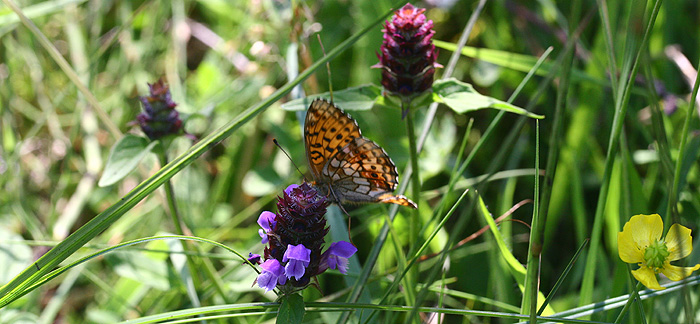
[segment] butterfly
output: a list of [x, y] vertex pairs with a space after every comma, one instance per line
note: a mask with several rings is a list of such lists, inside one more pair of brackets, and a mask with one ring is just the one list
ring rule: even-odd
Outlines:
[[333, 103], [319, 98], [312, 102], [307, 112], [304, 129], [305, 148], [309, 167], [314, 180], [313, 185], [332, 202], [341, 204], [348, 203], [352, 204], [363, 203], [388, 203], [417, 208], [415, 203], [403, 195], [392, 195], [398, 184], [398, 174], [394, 163], [383, 149], [372, 141], [362, 136], [358, 125], [356, 121]]

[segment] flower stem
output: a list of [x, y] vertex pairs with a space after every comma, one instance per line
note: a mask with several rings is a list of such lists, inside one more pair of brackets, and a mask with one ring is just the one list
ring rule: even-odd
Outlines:
[[626, 303], [616, 319], [614, 323], [620, 323], [627, 313], [630, 307], [634, 300], [639, 298], [638, 292], [639, 290], [642, 286], [641, 282], [638, 282], [632, 293], [630, 293], [629, 297]]
[[[412, 198], [416, 203], [420, 203], [420, 182], [417, 147], [413, 117], [410, 108], [410, 103], [402, 102], [402, 112], [408, 110], [406, 113], [406, 120], [407, 136], [409, 140], [409, 146], [411, 166], [413, 171], [410, 178], [412, 190]], [[418, 234], [421, 227], [421, 222], [419, 209], [412, 210], [409, 225], [409, 250], [412, 251], [418, 242]], [[417, 278], [417, 271], [415, 268], [409, 270], [406, 277], [405, 284], [410, 283], [414, 283], [415, 278]], [[405, 287], [407, 298], [412, 299], [414, 298], [413, 289], [414, 285]]]
[[[182, 235], [190, 235], [184, 233], [181, 218], [176, 202], [173, 189], [172, 184], [170, 180], [166, 180], [163, 186], [166, 195], [166, 199], [172, 220], [176, 230], [177, 234]], [[168, 160], [166, 152], [163, 144], [159, 143], [156, 150], [159, 160], [161, 167], [168, 164]]]

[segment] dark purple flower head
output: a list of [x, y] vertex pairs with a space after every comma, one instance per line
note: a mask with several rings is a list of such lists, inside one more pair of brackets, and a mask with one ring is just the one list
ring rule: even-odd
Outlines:
[[137, 122], [141, 127], [143, 131], [151, 140], [155, 140], [167, 135], [176, 134], [180, 133], [182, 129], [182, 122], [179, 117], [179, 113], [174, 108], [178, 105], [172, 100], [168, 85], [161, 80], [156, 81], [158, 82], [149, 85], [149, 95], [140, 97], [143, 108], [143, 112], [137, 116]]
[[436, 67], [442, 67], [436, 61], [437, 53], [431, 39], [435, 32], [432, 28], [434, 23], [430, 20], [426, 20], [424, 13], [425, 9], [415, 7], [408, 3], [396, 12], [391, 20], [386, 22], [384, 26], [384, 40], [378, 53], [379, 63], [372, 67], [382, 69], [382, 84], [385, 90], [391, 94], [399, 96], [405, 101], [409, 101], [416, 96], [431, 88]]
[[[347, 259], [357, 250], [352, 244], [345, 242], [334, 243], [324, 254], [322, 251], [328, 229], [324, 215], [329, 204], [327, 199], [308, 183], [304, 182], [300, 185], [291, 185], [285, 189], [282, 196], [277, 198], [278, 213], [263, 212], [258, 219], [258, 223], [261, 227], [259, 232], [263, 240], [263, 244], [267, 244], [264, 254], [266, 270], [257, 277], [258, 285], [268, 290], [273, 290], [276, 278], [278, 286], [286, 286], [291, 289], [303, 288], [310, 283], [311, 278], [323, 272], [329, 268], [338, 269], [345, 274], [347, 267]], [[276, 265], [280, 265], [281, 273], [277, 270]], [[273, 259], [276, 263], [270, 262]]]

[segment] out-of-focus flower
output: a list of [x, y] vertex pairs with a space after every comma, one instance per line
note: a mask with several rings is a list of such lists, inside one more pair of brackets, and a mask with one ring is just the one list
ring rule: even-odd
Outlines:
[[323, 253], [321, 264], [321, 268], [325, 270], [327, 268], [334, 269], [338, 269], [341, 273], [346, 274], [348, 266], [348, 258], [354, 254], [358, 250], [355, 246], [347, 242], [342, 241], [332, 243], [330, 247]]
[[382, 69], [382, 84], [386, 92], [401, 97], [403, 101], [408, 102], [416, 96], [431, 88], [436, 67], [442, 67], [436, 62], [437, 54], [432, 39], [435, 32], [432, 28], [434, 23], [430, 20], [426, 20], [424, 13], [425, 9], [413, 7], [409, 2], [395, 13], [391, 20], [386, 22], [384, 26], [384, 40], [378, 53], [379, 63], [372, 67]]
[[143, 131], [152, 141], [168, 135], [179, 134], [182, 130], [182, 122], [179, 117], [179, 113], [174, 108], [178, 105], [172, 100], [168, 85], [161, 80], [156, 81], [158, 82], [149, 85], [149, 95], [140, 97], [143, 108], [143, 112], [137, 116], [137, 122]]
[[264, 254], [264, 272], [259, 275], [257, 281], [259, 286], [269, 291], [277, 285], [288, 291], [305, 287], [310, 283], [311, 278], [325, 271], [329, 268], [339, 270], [345, 274], [347, 270], [347, 258], [351, 257], [357, 250], [352, 244], [343, 241], [334, 243], [324, 252], [322, 251], [328, 229], [324, 215], [329, 204], [326, 198], [306, 182], [300, 185], [291, 185], [285, 189], [282, 196], [277, 198], [278, 213], [263, 212], [258, 219], [258, 223], [262, 228], [259, 232], [263, 240], [263, 244], [267, 244]]
[[664, 239], [662, 239], [663, 221], [657, 213], [652, 215], [635, 215], [623, 226], [623, 231], [618, 233], [618, 252], [621, 259], [627, 263], [637, 263], [641, 268], [632, 271], [633, 276], [649, 289], [666, 289], [659, 285], [656, 275], [662, 273], [671, 280], [678, 281], [688, 277], [694, 271], [700, 269], [700, 264], [690, 267], [678, 267], [669, 263], [681, 259], [689, 255], [692, 250], [692, 243], [691, 230], [679, 224], [673, 224]]

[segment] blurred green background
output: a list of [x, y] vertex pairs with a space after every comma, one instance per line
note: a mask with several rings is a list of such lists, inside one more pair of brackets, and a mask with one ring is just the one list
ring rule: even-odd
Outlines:
[[[24, 12], [71, 67], [100, 105], [95, 107], [12, 10], [0, 3], [0, 281], [3, 285], [51, 247], [111, 205], [161, 167], [156, 158], [149, 155], [129, 177], [110, 187], [96, 185], [112, 146], [123, 133], [142, 134], [131, 122], [141, 110], [138, 96], [147, 94], [147, 84], [162, 78], [169, 84], [188, 133], [204, 137], [268, 96], [323, 56], [316, 34], [328, 51], [398, 4], [383, 0], [335, 1], [182, 1], [16, 0]], [[540, 289], [547, 294], [591, 230], [600, 192], [615, 109], [614, 82], [628, 70], [641, 42], [653, 1], [508, 1], [487, 1], [466, 45], [538, 58], [549, 46], [554, 49], [547, 62], [559, 68], [572, 21], [577, 21], [571, 80], [563, 82], [558, 74], [547, 84], [543, 70], [526, 84], [514, 103], [547, 117], [540, 122], [540, 168], [545, 168], [558, 90], [563, 85], [568, 91], [561, 116], [564, 124], [546, 227]], [[611, 174], [592, 302], [631, 292], [627, 266], [617, 258], [616, 235], [631, 215], [661, 213], [667, 226], [676, 221], [696, 232], [700, 227], [700, 182], [697, 159], [700, 146], [697, 111], [692, 116], [689, 135], [682, 132], [691, 89], [697, 74], [700, 3], [696, 1], [664, 1], [639, 64]], [[302, 181], [292, 164], [272, 142], [275, 137], [304, 172], [306, 167], [299, 115], [279, 107], [289, 96], [257, 116], [171, 179], [185, 222], [194, 235], [223, 243], [243, 254], [262, 251], [255, 221], [262, 210], [275, 210], [275, 198], [287, 185]], [[153, 241], [100, 256], [51, 281], [0, 311], [0, 323], [33, 322], [52, 323], [113, 322], [195, 306], [178, 274], [180, 241]], [[445, 193], [469, 120], [474, 124], [465, 145], [468, 154], [499, 111], [487, 109], [460, 115], [440, 105], [420, 158], [422, 198], [414, 197], [426, 223], [439, 199], [446, 195], [451, 203], [495, 164], [499, 173], [478, 191], [495, 218], [520, 201], [533, 198], [536, 124], [528, 119], [505, 156], [499, 153], [520, 116], [507, 113], [493, 135], [477, 152], [454, 191]], [[451, 252], [446, 276], [450, 292], [442, 301], [445, 308], [517, 311], [522, 296], [487, 233]], [[205, 277], [194, 281], [201, 305], [271, 301], [276, 297], [252, 285], [256, 274], [231, 253], [204, 244], [197, 260], [206, 259], [223, 291]], [[113, 244], [174, 231], [162, 190], [157, 190], [68, 260]], [[382, 42], [382, 26], [378, 26], [330, 63], [334, 90], [380, 81], [376, 54]], [[472, 84], [480, 93], [506, 101], [528, 72], [491, 63], [488, 58], [461, 57], [452, 76]], [[383, 146], [401, 171], [408, 163], [408, 141], [399, 110], [376, 106], [374, 110], [351, 112], [366, 136]], [[455, 44], [476, 6], [475, 1], [437, 0], [416, 3], [434, 23], [434, 39]], [[371, 302], [382, 296], [396, 270], [398, 251], [405, 251], [408, 210], [401, 210], [366, 288]], [[349, 208], [353, 220], [352, 235], [363, 265], [387, 213], [388, 206], [370, 205]], [[429, 247], [437, 253], [450, 236], [462, 240], [486, 225], [463, 203]], [[644, 301], [648, 323], [667, 323], [685, 320], [678, 292]], [[551, 304], [558, 312], [576, 307], [586, 262], [580, 257]], [[321, 275], [320, 290], [306, 289], [305, 300], [345, 301], [346, 287], [339, 274]], [[681, 137], [688, 135], [688, 145], [682, 171], [677, 217], [672, 220], [666, 205]], [[526, 262], [529, 227], [509, 220], [500, 226], [507, 243], [521, 263]], [[301, 85], [306, 96], [328, 91], [328, 75], [321, 68]], [[511, 217], [529, 224], [534, 210], [531, 202], [516, 210]], [[175, 139], [168, 154], [174, 158], [193, 144], [188, 138]], [[319, 323], [332, 321], [336, 313], [316, 313], [305, 318]], [[471, 217], [463, 231], [453, 232], [450, 227], [461, 217]], [[446, 320], [489, 322], [495, 319], [448, 316]], [[421, 272], [442, 266], [428, 260], [417, 265]], [[440, 49], [439, 62], [446, 66], [452, 51]], [[421, 306], [436, 306], [439, 297], [436, 291]], [[611, 322], [617, 313], [602, 313], [593, 319]], [[690, 303], [697, 309], [698, 289], [690, 288]], [[423, 124], [427, 109], [416, 110], [417, 125]], [[251, 322], [269, 317], [241, 317], [230, 321]], [[700, 260], [697, 248], [688, 261], [692, 265]], [[390, 322], [398, 315], [388, 312], [379, 319]], [[402, 304], [399, 291], [387, 303]], [[485, 297], [511, 305], [506, 307], [473, 296]], [[610, 26], [603, 24], [601, 11], [608, 15]], [[606, 44], [606, 32], [612, 41], [612, 51]], [[545, 91], [531, 103], [540, 86]]]

